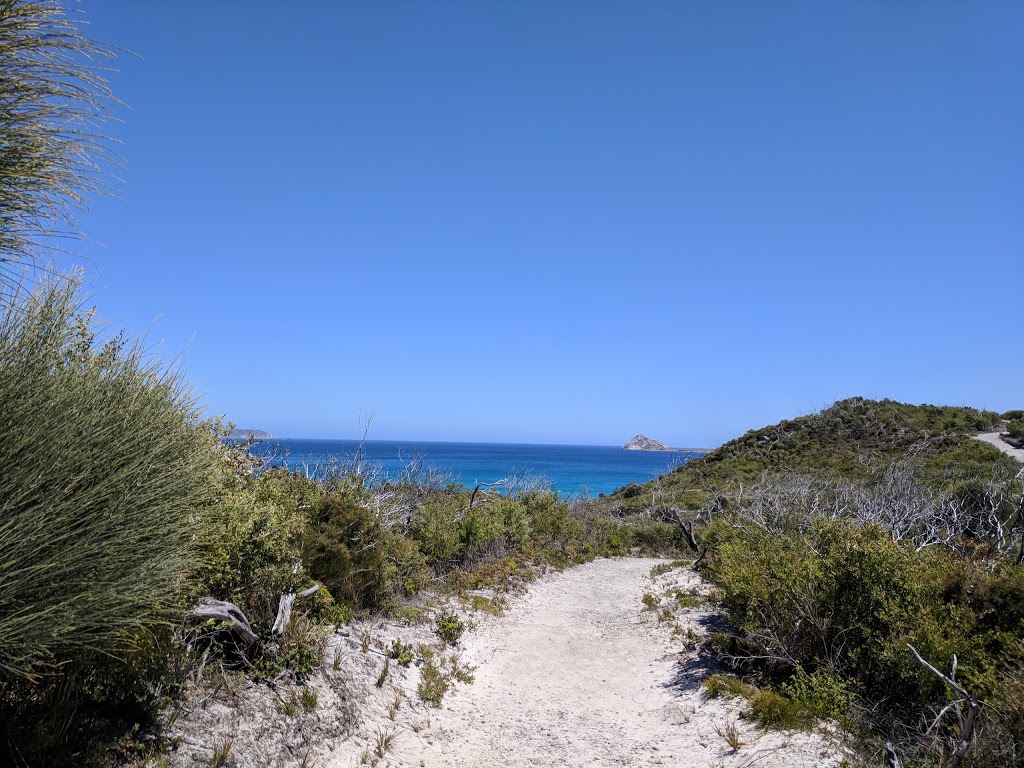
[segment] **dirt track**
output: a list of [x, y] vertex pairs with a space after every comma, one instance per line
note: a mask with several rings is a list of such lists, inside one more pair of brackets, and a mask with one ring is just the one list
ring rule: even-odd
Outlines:
[[981, 433], [975, 436], [976, 439], [989, 443], [1004, 453], [1014, 458], [1018, 461], [1024, 463], [1024, 449], [1014, 447], [1003, 441], [999, 432], [990, 432], [988, 433]]
[[[551, 577], [535, 585], [503, 617], [489, 619], [464, 639], [463, 659], [477, 666], [475, 683], [446, 698], [442, 709], [431, 711], [429, 725], [418, 732], [404, 729], [382, 764], [455, 768], [487, 766], [823, 766], [838, 764], [842, 755], [817, 735], [765, 733], [739, 719], [740, 703], [703, 699], [699, 682], [703, 673], [695, 653], [681, 653], [687, 630], [699, 636], [719, 619], [708, 607], [689, 608], [676, 615], [677, 635], [641, 602], [644, 593], [667, 588], [702, 589], [698, 577], [688, 569], [676, 569], [653, 582], [648, 573], [660, 561], [647, 559], [600, 560]], [[731, 724], [738, 726], [744, 746], [734, 751], [717, 731]], [[358, 762], [351, 743], [334, 754], [331, 766], [351, 766]]]

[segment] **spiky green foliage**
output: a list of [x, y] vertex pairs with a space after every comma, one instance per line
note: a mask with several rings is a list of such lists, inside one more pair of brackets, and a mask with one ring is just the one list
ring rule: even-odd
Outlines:
[[98, 130], [109, 117], [112, 97], [103, 75], [102, 63], [113, 57], [111, 51], [81, 35], [58, 1], [0, 0], [0, 281], [14, 283], [13, 263], [32, 263], [47, 246], [46, 237], [77, 235], [76, 213], [92, 194], [109, 191], [111, 159], [110, 142]]
[[0, 319], [0, 572], [0, 675], [31, 676], [75, 655], [120, 653], [128, 631], [144, 626], [172, 604], [193, 564], [192, 535], [211, 491], [215, 446], [209, 428], [201, 425], [195, 399], [179, 375], [149, 355], [141, 344], [117, 336], [99, 344], [88, 313], [79, 312], [74, 282], [8, 294]]

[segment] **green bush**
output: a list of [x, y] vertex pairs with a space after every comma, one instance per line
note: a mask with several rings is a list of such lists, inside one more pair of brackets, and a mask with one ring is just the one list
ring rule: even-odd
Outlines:
[[450, 645], [456, 645], [465, 630], [465, 624], [459, 617], [454, 614], [447, 612], [443, 612], [435, 619], [435, 630], [438, 636], [446, 643]]
[[183, 583], [198, 563], [194, 542], [196, 519], [203, 519], [212, 498], [216, 449], [209, 425], [203, 424], [195, 401], [178, 373], [164, 369], [140, 345], [115, 336], [102, 345], [96, 340], [89, 313], [78, 313], [76, 285], [69, 283], [11, 297], [0, 318], [0, 467], [0, 549], [4, 554], [4, 574], [0, 584], [0, 674], [29, 677], [84, 654], [117, 655], [129, 650], [128, 636], [180, 607]]
[[[195, 573], [195, 591], [237, 604], [253, 624], [267, 630], [275, 617], [281, 593], [298, 591], [310, 580], [302, 566], [301, 551], [308, 515], [293, 499], [302, 497], [298, 489], [284, 473], [273, 472], [258, 476], [253, 467], [247, 465], [244, 450], [231, 445], [221, 447], [221, 464], [215, 476], [217, 481], [216, 503], [205, 512], [196, 542], [204, 558]], [[294, 495], [288, 496], [281, 492], [280, 485], [289, 485]]]
[[772, 690], [764, 689], [756, 692], [749, 700], [752, 716], [762, 727], [789, 730], [801, 729], [806, 731], [814, 725], [814, 714], [799, 702], [795, 701]]
[[431, 495], [413, 514], [410, 529], [410, 533], [429, 563], [439, 572], [443, 572], [454, 566], [461, 558], [463, 550], [463, 543], [460, 533], [459, 518], [467, 502], [463, 494], [456, 492], [442, 492]]
[[355, 607], [376, 610], [391, 610], [400, 596], [414, 594], [426, 584], [429, 578], [426, 560], [414, 543], [397, 531], [387, 528], [367, 505], [360, 489], [351, 487], [346, 490], [335, 490], [327, 493], [311, 513], [304, 535], [302, 560], [310, 576], [324, 584], [335, 598]]
[[848, 688], [848, 684], [824, 667], [818, 669], [809, 675], [801, 667], [797, 667], [793, 677], [783, 685], [781, 690], [786, 697], [804, 706], [820, 718], [840, 720], [845, 718], [853, 701], [852, 695]]
[[149, 356], [141, 344], [116, 337], [98, 343], [89, 313], [79, 312], [76, 282], [69, 281], [30, 293], [14, 292], [4, 301], [0, 321], [0, 546], [4, 561], [0, 590], [0, 715], [8, 732], [0, 746], [0, 763], [17, 755], [33, 763], [62, 764], [72, 750], [80, 764], [92, 738], [144, 721], [175, 687], [187, 654], [176, 644], [168, 626], [186, 611], [187, 586], [203, 556], [196, 539], [202, 537], [216, 491], [217, 445], [182, 378]]
[[[715, 521], [703, 533], [710, 552], [701, 567], [718, 589], [733, 621], [746, 635], [732, 650], [745, 649], [752, 657], [778, 659], [772, 674], [790, 677], [780, 690], [787, 698], [822, 716], [838, 716], [856, 699], [876, 727], [907, 729], [946, 704], [947, 693], [941, 683], [909, 654], [908, 642], [938, 668], [949, 670], [956, 654], [958, 681], [986, 703], [984, 727], [992, 741], [986, 754], [978, 745], [975, 764], [1020, 764], [1005, 761], [1005, 754], [1020, 754], [1024, 741], [1012, 724], [1020, 722], [1021, 689], [1006, 685], [1007, 676], [1024, 660], [1019, 637], [1024, 624], [1024, 572], [1008, 560], [992, 565], [965, 559], [937, 546], [919, 550], [894, 542], [882, 528], [818, 519], [805, 530], [772, 534], [752, 524], [728, 520]], [[992, 763], [995, 748], [1003, 757]]]

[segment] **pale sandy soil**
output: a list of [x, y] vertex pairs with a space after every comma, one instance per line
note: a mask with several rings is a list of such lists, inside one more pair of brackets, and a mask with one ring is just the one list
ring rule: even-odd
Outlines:
[[[363, 765], [440, 768], [638, 766], [752, 768], [837, 766], [845, 753], [825, 725], [813, 734], [765, 732], [742, 718], [743, 701], [704, 698], [700, 683], [712, 670], [697, 652], [701, 638], [722, 627], [722, 616], [708, 604], [684, 608], [675, 599], [676, 591], [697, 595], [709, 592], [691, 568], [677, 567], [652, 579], [651, 568], [666, 561], [624, 558], [601, 560], [540, 578], [525, 595], [498, 597], [508, 605], [506, 614], [496, 617], [455, 602], [426, 604], [406, 621], [373, 621], [344, 628], [332, 637], [323, 666], [305, 684], [306, 692], [316, 691], [316, 706], [304, 709], [298, 697], [303, 688], [282, 683], [274, 687], [246, 682], [242, 675], [209, 676], [180, 711], [173, 712], [166, 736], [179, 745], [165, 756], [170, 766], [208, 766], [228, 748], [224, 766], [310, 766], [346, 768]], [[434, 632], [434, 615], [445, 607], [458, 609], [471, 627], [453, 652], [475, 667], [475, 683], [457, 686], [445, 697], [441, 709], [428, 707], [417, 695], [421, 667], [388, 661], [388, 674], [383, 675], [386, 653], [394, 641], [445, 648]], [[730, 726], [738, 729], [742, 746], [733, 750], [724, 736]], [[645, 592], [658, 599], [654, 610], [644, 605]]]
[[[690, 569], [677, 569], [652, 581], [649, 575], [657, 560], [645, 559], [601, 560], [557, 574], [537, 584], [501, 618], [489, 618], [464, 637], [463, 660], [476, 666], [476, 682], [447, 697], [441, 709], [412, 713], [420, 732], [404, 726], [381, 765], [443, 767], [516, 766], [830, 766], [839, 764], [843, 753], [819, 734], [764, 732], [739, 718], [741, 703], [704, 698], [699, 682], [708, 671], [689, 647], [720, 619], [705, 606], [681, 610], [672, 621], [658, 621], [658, 611], [644, 610], [642, 595], [676, 589], [703, 591], [698, 577]], [[358, 765], [365, 749], [358, 738], [336, 750], [326, 764], [334, 768]], [[739, 728], [744, 745], [734, 751], [720, 733], [732, 724]]]
[[1001, 433], [997, 432], [990, 432], [988, 433], [981, 433], [975, 436], [975, 438], [993, 445], [1001, 451], [1011, 456], [1020, 462], [1024, 463], [1024, 449], [1016, 448], [1007, 443], [1001, 439]]

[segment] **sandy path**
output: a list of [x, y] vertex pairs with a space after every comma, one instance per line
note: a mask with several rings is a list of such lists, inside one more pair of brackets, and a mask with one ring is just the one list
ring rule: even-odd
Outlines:
[[1015, 448], [1002, 440], [999, 432], [990, 432], [988, 433], [982, 433], [975, 435], [975, 439], [991, 444], [1004, 453], [1014, 458], [1018, 461], [1024, 463], [1024, 449]]
[[[692, 655], [679, 654], [685, 643], [680, 634], [673, 638], [667, 624], [658, 623], [656, 613], [643, 610], [642, 595], [655, 587], [648, 574], [659, 561], [647, 559], [600, 560], [556, 575], [537, 584], [502, 617], [490, 620], [465, 637], [464, 660], [477, 666], [475, 683], [446, 698], [442, 710], [431, 710], [430, 725], [419, 732], [403, 731], [385, 764], [453, 768], [487, 766], [817, 766], [838, 764], [840, 756], [817, 735], [764, 733], [737, 719], [739, 703], [702, 698]], [[734, 751], [715, 730], [736, 722], [746, 745]], [[689, 610], [693, 633], [702, 634], [711, 611], [705, 607]], [[675, 578], [677, 586], [699, 587], [699, 580], [689, 569], [678, 569], [664, 578]]]

